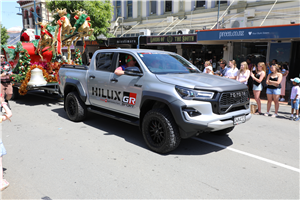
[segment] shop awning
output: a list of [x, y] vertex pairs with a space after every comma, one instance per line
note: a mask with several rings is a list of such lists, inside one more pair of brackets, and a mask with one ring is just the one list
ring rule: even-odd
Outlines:
[[236, 40], [240, 41], [267, 40], [276, 40], [291, 39], [300, 40], [300, 24], [290, 24], [286, 25], [267, 26], [253, 27], [233, 28], [225, 29], [203, 30], [197, 31], [197, 41], [198, 43], [210, 41], [236, 41]]

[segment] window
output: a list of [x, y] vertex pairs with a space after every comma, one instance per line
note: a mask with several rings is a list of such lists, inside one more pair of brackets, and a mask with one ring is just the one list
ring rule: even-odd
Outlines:
[[98, 53], [96, 57], [96, 70], [109, 71], [111, 71], [111, 65], [112, 67], [111, 63], [112, 64], [113, 53]]
[[151, 6], [150, 13], [152, 14], [156, 14], [156, 10], [157, 2], [152, 0], [150, 3], [150, 8]]
[[[29, 14], [27, 10], [25, 10], [25, 14], [26, 24], [29, 25], [30, 24], [29, 19]], [[26, 26], [25, 28], [27, 28]]]
[[172, 12], [172, 1], [166, 1], [165, 4], [165, 12]]
[[36, 9], [37, 14], [39, 17], [37, 19], [38, 22], [41, 22], [42, 21], [41, 16], [42, 18], [41, 11], [41, 10], [38, 6]]
[[205, 1], [201, 0], [203, 1], [196, 1], [196, 8], [201, 8], [205, 6]]
[[216, 5], [218, 5], [220, 1], [220, 5], [223, 4], [227, 4], [227, 1], [221, 1], [217, 0], [216, 3]]
[[128, 17], [132, 17], [132, 1], [127, 1], [127, 7], [128, 11], [127, 9]]
[[116, 1], [116, 9], [117, 17], [121, 17], [121, 1]]

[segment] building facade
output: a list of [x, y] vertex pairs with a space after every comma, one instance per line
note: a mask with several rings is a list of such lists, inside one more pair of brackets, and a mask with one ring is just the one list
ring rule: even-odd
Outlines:
[[[40, 22], [44, 20], [47, 21], [51, 21], [53, 20], [51, 16], [52, 16], [50, 12], [46, 9], [46, 0], [29, 0], [31, 1], [25, 0], [20, 0], [16, 2], [19, 3], [20, 6], [22, 11], [22, 14], [23, 28], [28, 29], [35, 29], [36, 27], [34, 15], [34, 11], [36, 10], [36, 12], [39, 17], [37, 18], [37, 22]], [[40, 29], [38, 25], [37, 27], [38, 33], [35, 34], [39, 34], [40, 33]], [[35, 10], [34, 7], [34, 3], [35, 5]]]
[[[190, 34], [196, 34], [196, 30], [210, 29], [251, 27], [277, 25], [282, 25], [294, 23], [300, 23], [300, 8], [299, 1], [290, 1], [282, 0], [276, 1], [246, 0], [233, 0], [223, 1], [213, 0], [199, 1], [193, 0], [189, 1], [179, 0], [168, 1], [164, 0], [148, 0], [144, 1], [111, 1], [114, 6], [114, 16], [111, 22], [110, 32], [118, 38], [124, 38], [137, 37], [144, 34], [148, 38], [160, 36], [171, 36]], [[211, 60], [216, 56], [218, 61], [221, 57], [229, 60], [237, 57], [241, 48], [247, 48], [257, 52], [250, 52], [248, 54], [263, 53], [267, 60], [272, 59], [273, 53], [269, 52], [272, 46], [278, 46], [275, 48], [281, 48], [291, 42], [286, 40], [280, 41], [281, 45], [274, 45], [271, 43], [279, 43], [275, 40], [266, 43], [254, 45], [255, 41], [250, 41], [246, 44], [242, 41], [236, 41], [231, 43], [227, 43], [223, 41], [214, 40], [205, 42], [175, 43], [147, 43], [141, 47], [162, 49], [176, 52], [182, 55], [186, 58], [194, 62], [199, 59], [204, 60]], [[258, 46], [263, 48], [253, 48]], [[285, 63], [289, 60], [283, 60]], [[129, 46], [135, 47], [133, 44]]]

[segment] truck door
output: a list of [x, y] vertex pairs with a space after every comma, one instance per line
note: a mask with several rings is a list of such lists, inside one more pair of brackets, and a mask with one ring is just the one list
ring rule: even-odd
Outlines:
[[116, 56], [117, 55], [112, 52], [99, 52], [96, 56], [93, 63], [90, 64], [90, 67], [94, 67], [88, 71], [88, 80], [87, 82], [89, 97], [91, 105], [95, 105], [95, 106], [109, 109], [110, 105], [109, 101], [110, 101], [112, 97], [112, 93], [108, 91], [109, 86], [111, 77], [113, 74], [114, 67], [116, 60]]
[[[116, 95], [114, 99], [114, 103], [111, 104], [111, 109], [115, 111], [136, 117], [138, 117], [140, 112], [139, 107], [141, 101], [143, 82], [143, 77], [138, 76], [134, 76], [124, 75], [118, 76], [113, 73], [109, 81], [110, 82], [108, 85], [109, 91], [114, 91], [112, 92]], [[118, 55], [119, 65], [125, 64], [124, 63], [124, 59], [127, 54], [121, 53]], [[135, 65], [141, 69], [139, 64], [137, 60]], [[136, 61], [137, 59], [134, 55], [128, 54], [135, 58]], [[115, 66], [118, 67], [120, 66]]]

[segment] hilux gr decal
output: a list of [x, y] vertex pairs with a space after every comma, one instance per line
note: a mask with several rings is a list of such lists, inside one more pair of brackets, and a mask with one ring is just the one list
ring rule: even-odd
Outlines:
[[92, 96], [100, 97], [100, 101], [117, 104], [128, 107], [132, 107], [133, 108], [136, 102], [136, 93], [125, 92], [124, 90], [123, 94], [123, 96], [121, 91], [118, 91], [100, 88], [92, 87]]

